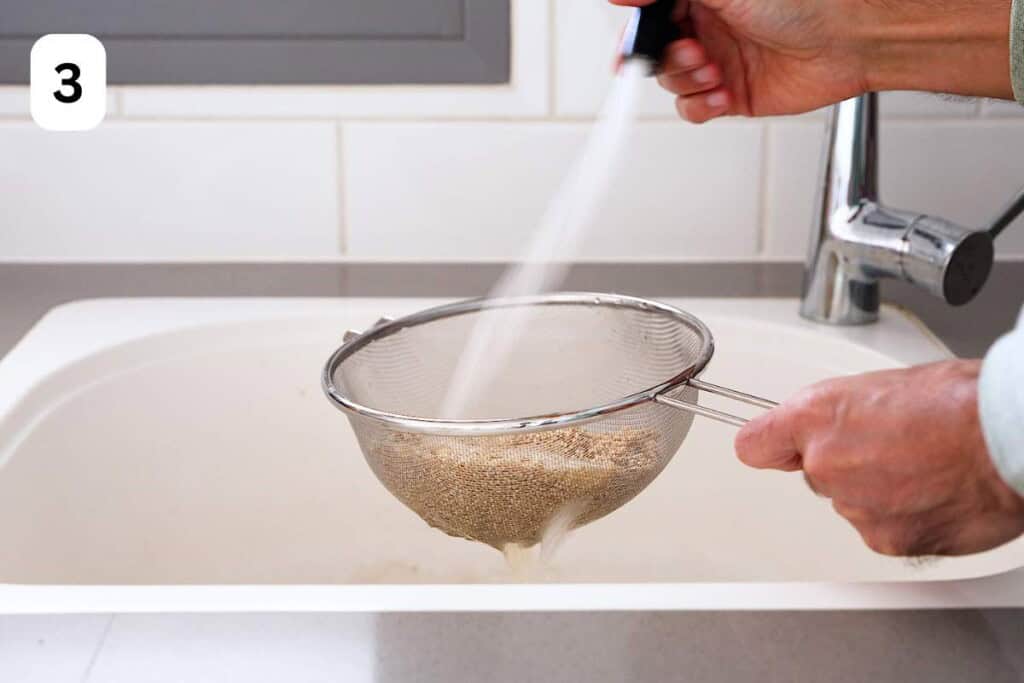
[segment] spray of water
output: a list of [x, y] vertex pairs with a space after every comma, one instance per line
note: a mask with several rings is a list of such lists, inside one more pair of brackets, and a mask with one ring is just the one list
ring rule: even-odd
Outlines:
[[[624, 64], [582, 152], [543, 216], [520, 262], [507, 270], [489, 295], [496, 298], [537, 295], [558, 289], [565, 280], [570, 262], [577, 256], [587, 229], [608, 190], [634, 118], [638, 87], [649, 66], [634, 59]], [[528, 308], [522, 307], [481, 314], [463, 351], [442, 405], [442, 417], [453, 419], [463, 418], [504, 366], [508, 353], [514, 348], [527, 324]]]

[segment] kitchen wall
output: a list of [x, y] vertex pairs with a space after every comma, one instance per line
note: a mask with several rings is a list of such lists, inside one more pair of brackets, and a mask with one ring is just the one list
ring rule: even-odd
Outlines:
[[[516, 256], [590, 128], [609, 85], [611, 56], [625, 12], [600, 0], [514, 0], [513, 82], [498, 87], [112, 87], [107, 121], [92, 133], [45, 133], [29, 120], [27, 88], [0, 88], [0, 260], [506, 260]], [[676, 120], [671, 98], [648, 82], [630, 150], [583, 255], [588, 260], [801, 259], [811, 212], [824, 114], [761, 121], [729, 120], [698, 127]], [[1024, 182], [1024, 108], [1002, 103], [950, 101], [927, 95], [894, 92], [883, 97], [882, 185], [885, 198], [894, 204], [934, 212], [967, 223], [981, 223]], [[1024, 226], [1007, 231], [998, 247], [1002, 257], [1024, 257]]]

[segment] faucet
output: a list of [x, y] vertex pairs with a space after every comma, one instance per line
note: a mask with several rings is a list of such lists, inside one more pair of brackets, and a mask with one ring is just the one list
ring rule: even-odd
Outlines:
[[942, 218], [886, 207], [879, 199], [877, 174], [878, 100], [872, 92], [835, 105], [827, 128], [820, 183], [804, 280], [800, 315], [818, 322], [839, 325], [856, 325], [877, 322], [880, 303], [879, 281], [887, 277], [910, 281], [955, 306], [966, 304], [978, 294], [989, 277], [994, 261], [993, 239], [1024, 210], [1024, 189], [983, 229], [966, 228]]
[[[877, 176], [878, 94], [868, 93], [834, 105], [827, 130], [816, 209], [804, 276], [801, 315], [811, 320], [836, 325], [856, 325], [877, 322], [880, 313], [880, 279], [895, 278], [909, 281], [955, 306], [967, 304], [983, 289], [994, 264], [994, 240], [1024, 209], [1024, 189], [983, 229], [966, 228], [943, 218], [887, 207], [879, 199]], [[658, 0], [635, 11], [623, 35], [621, 54], [624, 60], [639, 59], [647, 62], [651, 74], [656, 73], [670, 43], [685, 34], [676, 21], [677, 0]]]

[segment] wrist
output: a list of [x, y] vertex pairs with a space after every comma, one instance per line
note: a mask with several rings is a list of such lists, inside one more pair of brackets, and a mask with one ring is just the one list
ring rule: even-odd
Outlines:
[[1024, 529], [1024, 496], [1006, 480], [998, 468], [989, 449], [982, 424], [980, 401], [980, 378], [983, 367], [983, 360], [959, 360], [951, 362], [955, 365], [954, 372], [958, 373], [962, 380], [964, 410], [969, 416], [967, 427], [964, 431], [964, 440], [960, 445], [961, 452], [975, 455], [976, 470], [979, 474], [981, 480], [987, 482], [998, 511], [1002, 514], [1015, 519]]
[[870, 91], [915, 90], [947, 93], [968, 96], [1013, 99], [1010, 71], [1009, 41], [1011, 0], [982, 0], [975, 2], [940, 3], [936, 0], [907, 0], [895, 5], [868, 0], [858, 20], [860, 28], [858, 41], [862, 57], [865, 83]]
[[987, 449], [983, 447], [979, 460], [978, 466], [982, 473], [982, 479], [990, 483], [990, 488], [996, 507], [996, 511], [1010, 518], [1017, 520], [1020, 530], [1024, 532], [1024, 498], [1019, 491], [1010, 485], [1001, 475]]

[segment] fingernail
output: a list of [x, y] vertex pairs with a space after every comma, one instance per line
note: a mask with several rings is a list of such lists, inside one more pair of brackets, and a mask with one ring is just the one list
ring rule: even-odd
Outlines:
[[713, 109], [720, 109], [726, 107], [728, 100], [728, 95], [724, 92], [718, 91], [707, 95], [706, 102], [709, 107]]
[[676, 50], [674, 57], [676, 63], [683, 67], [688, 67], [697, 66], [700, 62], [700, 55], [697, 49], [692, 47], [687, 47]]
[[715, 79], [715, 72], [714, 67], [706, 66], [695, 71], [693, 77], [695, 82], [701, 84], [711, 84]]

